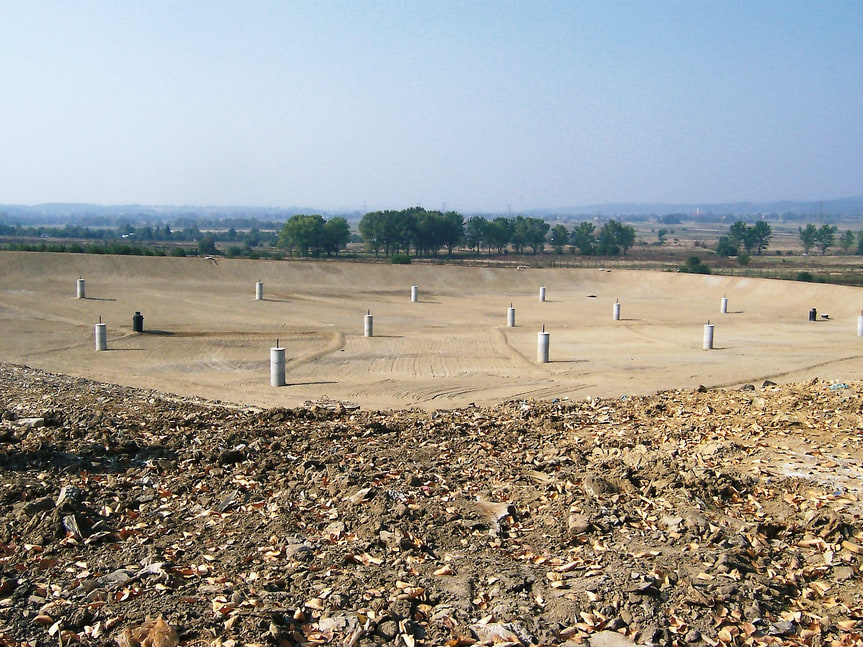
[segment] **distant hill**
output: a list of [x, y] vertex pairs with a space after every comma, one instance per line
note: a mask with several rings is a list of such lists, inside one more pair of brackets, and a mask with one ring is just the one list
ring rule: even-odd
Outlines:
[[[330, 212], [312, 207], [278, 207], [236, 206], [104, 205], [81, 203], [47, 203], [35, 205], [0, 204], [0, 223], [13, 224], [55, 224], [116, 225], [123, 222], [136, 223], [152, 223], [188, 221], [251, 220], [277, 222], [286, 220], [296, 214], [319, 214], [329, 217], [337, 215], [346, 217], [350, 221], [358, 221], [363, 215], [362, 210]], [[524, 215], [543, 218], [641, 216], [675, 214], [695, 215], [744, 216], [777, 214], [814, 215], [821, 214], [846, 218], [863, 217], [863, 195], [845, 198], [817, 201], [736, 202], [706, 204], [686, 203], [608, 203], [560, 208], [539, 208], [518, 212]], [[507, 215], [498, 213], [482, 213], [486, 216]], [[391, 205], [394, 210], [410, 205]]]
[[153, 224], [167, 222], [172, 224], [179, 221], [214, 221], [232, 219], [237, 220], [242, 219], [262, 221], [283, 221], [298, 213], [326, 213], [309, 207], [305, 208], [291, 207], [215, 206], [109, 205], [81, 203], [47, 203], [35, 205], [0, 205], [0, 222], [28, 224], [63, 224], [67, 223], [92, 225], [100, 223], [114, 225], [123, 222], [138, 223], [145, 222]]
[[576, 216], [655, 215], [660, 215], [677, 213], [692, 215], [697, 212], [701, 214], [731, 215], [742, 216], [756, 214], [826, 214], [846, 217], [863, 216], [863, 195], [845, 198], [820, 201], [729, 202], [725, 203], [607, 203], [574, 207], [531, 210], [527, 215], [535, 215]]

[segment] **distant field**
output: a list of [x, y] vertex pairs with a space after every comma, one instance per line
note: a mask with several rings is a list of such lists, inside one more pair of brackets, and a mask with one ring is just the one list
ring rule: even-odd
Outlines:
[[[6, 361], [105, 381], [258, 406], [292, 406], [323, 398], [355, 402], [366, 408], [446, 408], [518, 398], [577, 398], [648, 393], [661, 389], [807, 379], [857, 379], [863, 377], [863, 339], [856, 336], [857, 318], [863, 306], [863, 289], [793, 282], [613, 269], [529, 269], [354, 263], [184, 259], [0, 252], [0, 351]], [[287, 387], [269, 387], [269, 349], [277, 341], [287, 348]], [[550, 333], [550, 364], [536, 364], [537, 333], [544, 324]], [[108, 327], [109, 352], [94, 351], [93, 326], [101, 317]], [[715, 351], [702, 351], [703, 327], [709, 319], [715, 326]], [[363, 316], [369, 309], [374, 316], [375, 337], [363, 337]], [[132, 333], [132, 315], [143, 313], [145, 334]], [[76, 278], [85, 278], [87, 299], [75, 299]], [[511, 302], [516, 309], [516, 328], [506, 328], [506, 312]], [[808, 312], [813, 307], [830, 317], [809, 323]], [[611, 321], [615, 299], [621, 302], [621, 321]], [[257, 280], [264, 283], [264, 301], [254, 300]], [[410, 303], [410, 285], [419, 285], [419, 303]], [[721, 296], [729, 298], [729, 313], [719, 314]], [[547, 287], [547, 303], [538, 302], [539, 286]]]

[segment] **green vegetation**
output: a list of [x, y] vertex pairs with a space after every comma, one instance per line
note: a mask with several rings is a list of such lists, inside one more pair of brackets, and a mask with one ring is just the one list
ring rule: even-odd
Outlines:
[[[416, 207], [397, 211], [378, 211], [344, 217], [309, 214], [286, 214], [281, 222], [180, 218], [175, 222], [135, 222], [132, 218], [94, 219], [65, 224], [23, 226], [10, 223], [8, 214], [0, 213], [0, 250], [51, 251], [73, 253], [168, 256], [223, 256], [227, 258], [280, 259], [295, 257], [348, 258], [357, 261], [448, 262], [509, 267], [609, 267], [691, 272], [863, 285], [863, 265], [853, 255], [863, 255], [863, 233], [859, 215], [840, 217], [821, 213], [807, 218], [794, 214], [760, 214], [742, 218], [701, 214], [642, 215], [611, 219], [600, 215], [582, 220], [562, 216], [549, 223], [543, 219], [520, 214], [513, 217], [474, 215], [467, 218], [453, 211], [434, 211]], [[688, 260], [695, 254], [700, 264]]]
[[320, 215], [303, 215], [299, 214], [291, 217], [279, 232], [277, 246], [291, 253], [295, 252], [300, 256], [319, 256], [323, 253], [338, 256], [339, 252], [345, 248], [350, 238], [350, 228], [345, 218], [341, 217], [336, 217], [326, 220]]
[[811, 249], [816, 243], [818, 235], [818, 228], [812, 223], [806, 225], [806, 227], [798, 227], [800, 241], [803, 247], [804, 254], [808, 254]]
[[748, 257], [754, 251], [759, 255], [767, 248], [772, 237], [772, 228], [767, 222], [760, 220], [753, 225], [749, 225], [743, 221], [737, 221], [730, 227], [727, 236], [720, 237], [716, 250], [717, 254], [721, 256], [739, 256], [742, 247]]
[[[835, 236], [838, 230], [836, 226], [828, 224], [824, 224], [819, 228], [810, 223], [805, 228], [801, 227], [798, 228], [800, 241], [805, 253], [807, 255], [813, 246], [817, 247], [821, 250], [822, 255], [826, 255], [827, 250], [835, 245]], [[854, 233], [848, 230], [843, 236], [841, 242], [843, 249], [847, 251], [852, 245], [854, 241]]]
[[378, 256], [381, 251], [387, 256], [400, 253], [409, 254], [412, 247], [417, 256], [437, 256], [441, 248], [445, 248], [450, 256], [455, 248], [464, 240], [464, 219], [462, 215], [452, 211], [444, 213], [437, 211], [427, 211], [419, 206], [399, 211], [378, 211], [365, 214], [359, 224], [359, 230], [368, 250]]
[[625, 257], [628, 250], [635, 242], [636, 235], [634, 227], [623, 224], [616, 220], [612, 219], [604, 224], [597, 237], [596, 242], [595, 253], [599, 255], [615, 256], [622, 250]]
[[821, 249], [822, 255], [826, 254], [827, 250], [835, 244], [835, 235], [837, 231], [837, 227], [827, 224], [825, 224], [817, 230], [816, 241], [816, 245]]
[[711, 269], [697, 256], [689, 256], [684, 265], [678, 268], [678, 271], [686, 273], [705, 274], [711, 274]]

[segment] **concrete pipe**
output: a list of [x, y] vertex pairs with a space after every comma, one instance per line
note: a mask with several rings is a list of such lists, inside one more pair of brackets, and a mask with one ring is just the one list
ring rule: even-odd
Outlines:
[[103, 323], [99, 323], [95, 325], [95, 351], [103, 351], [107, 350], [107, 325]]
[[709, 350], [713, 349], [714, 335], [714, 325], [709, 323], [704, 325], [703, 344], [703, 350]]
[[538, 333], [537, 344], [537, 363], [549, 363], [549, 357], [550, 333], [543, 331]]
[[286, 351], [284, 347], [277, 346], [270, 348], [270, 384], [274, 387], [286, 386]]

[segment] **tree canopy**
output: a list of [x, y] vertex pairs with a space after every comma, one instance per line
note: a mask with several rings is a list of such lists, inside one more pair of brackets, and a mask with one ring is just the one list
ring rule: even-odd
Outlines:
[[399, 211], [387, 210], [366, 213], [359, 224], [360, 233], [366, 243], [367, 248], [377, 254], [382, 250], [386, 256], [403, 252], [408, 253], [413, 249], [416, 255], [437, 256], [443, 247], [450, 255], [455, 247], [465, 239], [464, 216], [453, 211], [442, 213], [438, 211], [427, 211], [419, 206]]
[[291, 217], [284, 225], [278, 236], [277, 246], [287, 250], [292, 253], [296, 251], [300, 256], [320, 255], [322, 253], [338, 255], [339, 251], [345, 247], [350, 237], [350, 228], [346, 220], [341, 217], [336, 217], [326, 220], [320, 215], [312, 215], [298, 214]]
[[717, 254], [724, 256], [737, 256], [742, 246], [747, 254], [751, 254], [754, 249], [759, 256], [769, 245], [769, 241], [772, 237], [772, 228], [766, 221], [760, 220], [754, 225], [749, 225], [742, 221], [737, 221], [731, 225], [727, 236], [720, 238], [717, 248]]

